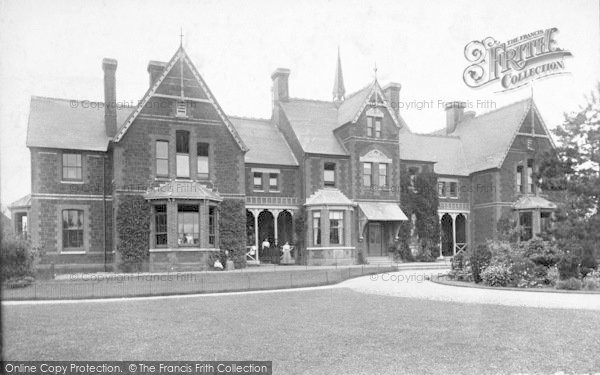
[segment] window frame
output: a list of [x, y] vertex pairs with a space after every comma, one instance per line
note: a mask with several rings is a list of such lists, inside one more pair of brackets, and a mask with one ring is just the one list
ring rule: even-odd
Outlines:
[[[378, 166], [378, 186], [381, 188], [388, 188], [389, 182], [389, 177], [388, 179], [389, 171], [389, 167], [388, 163], [379, 163]], [[381, 179], [381, 178], [384, 177], [383, 185]], [[382, 168], [383, 167], [384, 172], [382, 175]]]
[[533, 177], [534, 164], [534, 160], [532, 159], [528, 159], [527, 162], [527, 192], [530, 193], [534, 193], [535, 191], [535, 185]]
[[524, 193], [523, 176], [523, 165], [519, 163], [516, 167], [516, 177], [515, 175], [516, 184], [515, 188], [517, 193]]
[[372, 116], [367, 116], [367, 137], [373, 137], [374, 132], [372, 131], [374, 130], [373, 121], [374, 117]]
[[186, 118], [188, 117], [187, 110], [187, 105], [186, 101], [182, 100], [177, 100], [175, 104], [175, 117], [180, 118]]
[[[344, 211], [340, 210], [330, 210], [329, 213], [329, 245], [335, 245], [344, 246]], [[337, 242], [333, 241], [334, 233], [336, 233], [337, 237]], [[331, 217], [334, 216], [339, 216], [341, 217]]]
[[[182, 178], [189, 179], [191, 176], [191, 171], [190, 142], [191, 136], [190, 131], [186, 130], [175, 130], [176, 155], [176, 178]], [[188, 175], [180, 175], [180, 165], [182, 166], [187, 164], [186, 170]], [[185, 135], [187, 142], [180, 143], [179, 135]], [[180, 145], [185, 144], [187, 151], [180, 151]], [[187, 163], [182, 162], [180, 163], [180, 157], [184, 157], [187, 159]]]
[[[67, 253], [80, 252], [85, 251], [85, 210], [80, 208], [63, 208], [60, 210], [61, 214], [61, 253]], [[67, 217], [69, 217], [68, 212], [71, 211], [77, 212], [77, 216], [81, 215], [81, 221], [80, 219], [81, 226], [76, 228], [65, 228], [65, 213], [67, 213]], [[80, 240], [81, 244], [78, 246], [66, 246], [70, 239], [70, 235], [65, 236], [65, 232], [69, 232], [70, 231], [74, 231], [81, 232]]]
[[[154, 224], [153, 243], [154, 247], [157, 248], [168, 247], [168, 220], [167, 205], [168, 204], [164, 203], [153, 205], [153, 213], [154, 217], [153, 224]], [[165, 221], [164, 226], [164, 232], [159, 230], [158, 218], [163, 216]], [[158, 244], [158, 236], [163, 236], [164, 234], [165, 239], [165, 243]], [[164, 212], [158, 212], [157, 209], [159, 207], [164, 207]]]
[[321, 212], [319, 211], [313, 211], [312, 214], [312, 224], [313, 246], [321, 246], [322, 242], [321, 237]]
[[[371, 188], [373, 185], [373, 163], [371, 162], [362, 162], [363, 166], [362, 167], [362, 183], [363, 187]], [[366, 178], [368, 177], [369, 184], [366, 184]], [[368, 174], [366, 173], [368, 165], [369, 172]]]
[[[253, 174], [253, 191], [259, 192], [263, 192], [264, 190], [264, 173], [262, 172], [254, 171]], [[260, 186], [256, 184], [256, 179], [259, 178], [260, 178], [261, 183]]]
[[213, 205], [208, 205], [208, 243], [209, 247], [217, 247], [216, 243], [217, 239], [218, 212], [217, 207]]
[[[520, 240], [523, 241], [527, 241], [533, 238], [533, 212], [531, 211], [521, 211], [518, 213], [519, 217], [519, 227], [521, 232], [520, 236]], [[524, 225], [523, 220], [524, 217], [527, 217], [528, 214], [529, 220], [529, 225]]]
[[[336, 185], [336, 168], [337, 166], [335, 162], [324, 162], [323, 167], [323, 180], [324, 186], [335, 187]], [[331, 172], [332, 178], [331, 180], [327, 179], [328, 172]], [[330, 169], [332, 165], [333, 167], [334, 168]]]
[[[201, 222], [200, 218], [201, 212], [201, 205], [198, 203], [177, 203], [177, 243], [178, 247], [201, 247]], [[196, 238], [192, 237], [192, 243], [187, 243], [188, 239], [185, 235], [185, 231], [181, 232], [180, 230], [182, 223], [183, 225], [190, 224], [185, 222], [181, 223], [181, 217], [185, 218], [186, 216], [193, 217], [195, 216], [191, 215], [184, 215], [191, 212], [192, 213], [196, 212], [195, 219], [197, 220], [197, 232], [191, 232], [193, 236], [193, 234], [197, 234], [197, 243], [193, 243]], [[191, 207], [195, 206], [197, 209], [197, 211], [180, 211], [180, 207], [181, 208], [185, 206]], [[179, 236], [183, 233], [186, 242], [181, 241], [181, 237]], [[194, 226], [196, 222], [190, 223]]]
[[380, 117], [375, 117], [375, 126], [374, 137], [377, 138], [381, 138], [382, 126], [382, 121]]
[[[168, 178], [169, 176], [170, 171], [169, 164], [169, 149], [170, 143], [168, 140], [160, 139], [156, 139], [155, 142], [155, 166], [154, 164], [155, 170], [155, 176], [159, 178]], [[159, 152], [158, 147], [159, 143], [165, 143], [167, 148], [167, 152], [166, 157], [167, 158], [159, 156]], [[163, 174], [159, 173], [159, 166], [158, 168], [159, 161], [166, 161], [166, 174]]]
[[[210, 143], [206, 142], [196, 142], [196, 174], [198, 178], [203, 179], [209, 179], [211, 170], [210, 165], [210, 157], [211, 147]], [[206, 172], [200, 172], [200, 161], [206, 161]], [[200, 155], [200, 150], [204, 148], [204, 144], [206, 147], [206, 155]]]
[[[279, 185], [280, 187], [279, 174], [280, 173], [276, 173], [270, 172], [269, 174], [268, 172], [269, 182], [268, 186], [269, 188], [269, 192], [279, 192], [280, 190]], [[274, 178], [276, 182], [276, 185], [272, 185], [271, 183]]]
[[[72, 182], [83, 182], [83, 169], [84, 158], [82, 153], [78, 152], [62, 152], [61, 157], [61, 181]], [[74, 178], [65, 176], [65, 170], [74, 169], [75, 171], [79, 171], [80, 176]], [[76, 160], [75, 165], [65, 165], [65, 156], [68, 159], [69, 156], [76, 156]], [[77, 158], [79, 161], [79, 165], [77, 165]]]

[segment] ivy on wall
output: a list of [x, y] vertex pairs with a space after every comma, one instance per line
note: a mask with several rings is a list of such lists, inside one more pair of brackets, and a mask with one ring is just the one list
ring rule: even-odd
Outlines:
[[409, 249], [409, 243], [411, 239], [412, 215], [414, 214], [416, 219], [415, 226], [415, 233], [419, 239], [419, 251], [416, 255], [417, 260], [428, 261], [434, 261], [439, 252], [440, 234], [440, 227], [438, 213], [438, 209], [437, 174], [429, 172], [425, 172], [417, 175], [414, 182], [414, 189], [410, 185], [410, 176], [406, 173], [401, 174], [400, 184], [401, 186], [401, 207], [405, 213], [409, 220], [401, 224], [399, 236], [400, 240], [398, 251], [400, 256], [406, 260], [412, 260], [412, 255]]
[[141, 196], [127, 195], [122, 197], [118, 207], [118, 214], [116, 219], [117, 229], [119, 240], [117, 247], [120, 257], [120, 262], [119, 267], [126, 272], [131, 272], [142, 271], [148, 261], [149, 255], [149, 240], [151, 209], [150, 204]]
[[244, 268], [246, 265], [246, 219], [246, 214], [244, 202], [236, 199], [225, 199], [221, 202], [219, 228], [220, 248], [223, 253], [226, 249], [229, 253], [229, 258], [233, 260], [236, 268]]

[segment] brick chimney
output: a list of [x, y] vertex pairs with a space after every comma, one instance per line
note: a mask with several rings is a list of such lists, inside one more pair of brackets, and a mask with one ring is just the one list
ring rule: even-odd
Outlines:
[[151, 60], [148, 64], [147, 70], [149, 74], [149, 83], [150, 87], [153, 85], [163, 72], [167, 64], [168, 63], [157, 61]]
[[102, 66], [104, 73], [104, 99], [105, 121], [105, 127], [106, 135], [111, 138], [115, 136], [117, 128], [116, 103], [116, 83], [115, 74], [117, 66], [117, 60], [110, 58], [104, 58], [102, 62]]
[[273, 83], [272, 91], [273, 93], [273, 101], [287, 102], [289, 99], [289, 91], [288, 78], [290, 74], [290, 70], [283, 68], [278, 68], [273, 72], [271, 76]]
[[400, 100], [399, 96], [401, 88], [401, 84], [393, 82], [391, 82], [384, 87], [383, 90], [385, 97], [388, 103], [393, 110], [397, 118], [399, 117], [399, 105]]
[[446, 134], [452, 134], [455, 130], [458, 123], [461, 122], [464, 117], [464, 110], [466, 107], [466, 102], [455, 101], [445, 103], [446, 119]]

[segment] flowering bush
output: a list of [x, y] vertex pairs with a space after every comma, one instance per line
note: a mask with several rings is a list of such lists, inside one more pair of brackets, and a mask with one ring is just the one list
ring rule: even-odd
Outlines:
[[547, 273], [546, 278], [548, 285], [550, 285], [555, 286], [557, 282], [558, 282], [560, 277], [558, 269], [556, 266], [553, 266], [549, 268]]
[[527, 257], [536, 264], [546, 267], [549, 267], [554, 265], [560, 260], [562, 253], [555, 244], [549, 241], [545, 241], [539, 238], [535, 238], [528, 241], [525, 245], [524, 253], [523, 255]]
[[478, 244], [473, 250], [470, 254], [469, 260], [470, 262], [473, 279], [477, 284], [482, 281], [481, 277], [481, 273], [490, 263], [492, 256], [492, 254], [486, 244]]
[[481, 274], [481, 278], [486, 285], [493, 286], [499, 286], [503, 287], [508, 285], [511, 279], [510, 270], [506, 265], [502, 264], [494, 264], [496, 265], [491, 265], [484, 269]]

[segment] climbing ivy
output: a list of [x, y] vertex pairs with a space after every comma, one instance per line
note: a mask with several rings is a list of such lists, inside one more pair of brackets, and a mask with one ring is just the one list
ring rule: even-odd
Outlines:
[[223, 253], [226, 249], [229, 254], [229, 258], [233, 260], [236, 268], [244, 268], [246, 264], [246, 213], [243, 201], [236, 199], [226, 199], [221, 202], [220, 211], [219, 233], [220, 243], [220, 248]]
[[150, 204], [141, 196], [127, 195], [122, 197], [118, 207], [117, 223], [117, 231], [119, 239], [117, 250], [120, 255], [120, 262], [119, 267], [122, 271], [131, 272], [142, 271], [145, 263], [147, 264], [149, 256], [149, 244], [150, 222], [151, 213]]

